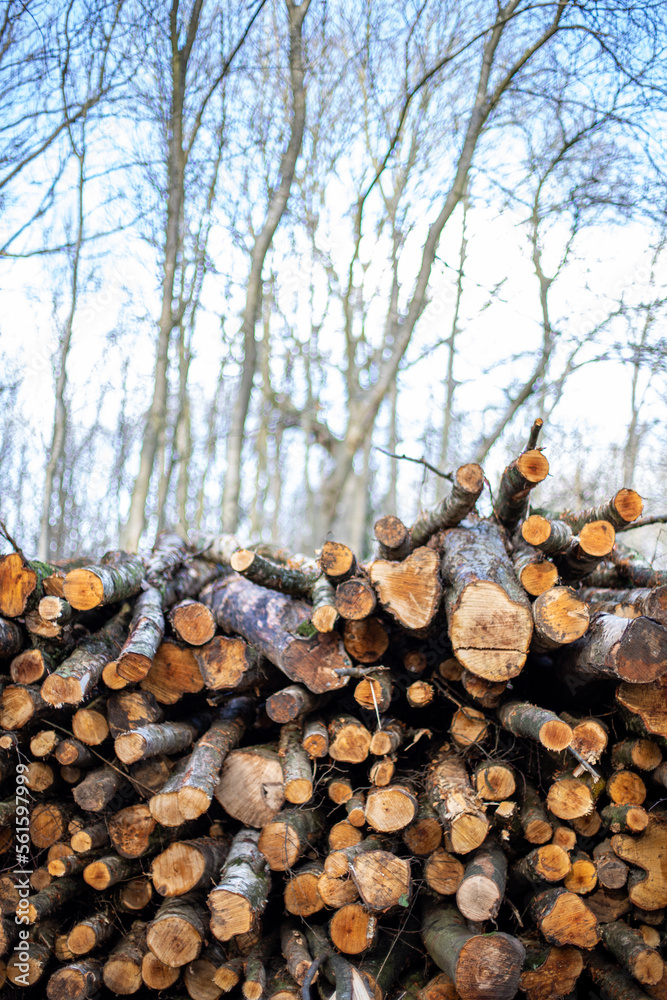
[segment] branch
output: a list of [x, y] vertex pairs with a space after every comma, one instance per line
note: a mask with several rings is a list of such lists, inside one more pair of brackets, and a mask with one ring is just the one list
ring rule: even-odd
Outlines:
[[406, 460], [417, 464], [421, 464], [438, 476], [447, 480], [453, 483], [454, 477], [453, 473], [444, 473], [434, 466], [432, 465], [423, 458], [416, 458], [405, 455], [394, 454], [385, 449], [375, 445], [375, 450], [377, 450], [391, 458], [401, 460]]

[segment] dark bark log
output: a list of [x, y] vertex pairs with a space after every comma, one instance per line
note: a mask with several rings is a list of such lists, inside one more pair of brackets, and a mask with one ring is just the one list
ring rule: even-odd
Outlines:
[[107, 902], [97, 906], [96, 910], [77, 922], [69, 932], [67, 939], [67, 946], [73, 955], [78, 956], [87, 954], [107, 941], [113, 936], [115, 932], [113, 907]]
[[149, 724], [121, 734], [115, 738], [115, 750], [118, 757], [123, 763], [128, 764], [162, 753], [175, 753], [192, 745], [210, 720], [210, 716], [206, 714], [195, 718], [190, 722], [169, 722]]
[[103, 983], [102, 972], [102, 964], [100, 960], [92, 958], [69, 964], [53, 973], [48, 982], [46, 991], [48, 1000], [84, 1000], [95, 995]]
[[600, 614], [593, 617], [588, 631], [584, 637], [564, 649], [561, 655], [561, 663], [564, 670], [586, 681], [593, 681], [607, 678], [635, 683], [647, 684], [661, 677], [667, 669], [667, 628], [647, 618], [628, 619], [606, 614]]
[[85, 779], [73, 789], [74, 801], [84, 810], [94, 812], [101, 812], [117, 795], [123, 797], [132, 795], [131, 786], [125, 774], [118, 766], [114, 767], [106, 765], [88, 773]]
[[266, 712], [271, 720], [280, 724], [288, 723], [321, 707], [325, 702], [324, 697], [315, 695], [302, 685], [292, 684], [270, 695], [266, 702]]
[[571, 545], [573, 538], [573, 531], [566, 522], [554, 519], [549, 519], [537, 513], [527, 518], [521, 528], [521, 534], [525, 542], [538, 549], [546, 555], [555, 555], [566, 551]]
[[274, 562], [253, 551], [246, 549], [239, 549], [232, 556], [230, 560], [231, 567], [250, 581], [263, 587], [278, 591], [291, 596], [306, 598], [310, 597], [312, 589], [317, 577], [313, 574]]
[[659, 952], [652, 948], [647, 946], [639, 930], [630, 927], [623, 921], [619, 920], [602, 925], [601, 932], [602, 942], [606, 948], [626, 971], [638, 981], [643, 984], [655, 985], [661, 981], [664, 971], [664, 964]]
[[146, 934], [147, 923], [136, 919], [132, 924], [129, 932], [120, 939], [111, 952], [104, 964], [103, 971], [103, 978], [105, 986], [112, 992], [117, 994], [126, 995], [137, 993], [142, 985], [141, 967], [143, 958], [147, 951]]
[[493, 996], [495, 1000], [509, 1000], [516, 995], [525, 953], [523, 945], [516, 939], [504, 933], [475, 934], [469, 930], [463, 918], [453, 906], [433, 906], [426, 908], [422, 925], [422, 935], [426, 949], [433, 960], [453, 981], [462, 1000], [478, 1000]]
[[631, 979], [616, 966], [606, 960], [596, 952], [586, 957], [586, 972], [594, 986], [599, 989], [604, 1000], [648, 1000], [647, 994], [633, 983]]
[[583, 526], [593, 521], [603, 520], [608, 522], [616, 529], [622, 529], [642, 515], [643, 499], [633, 490], [624, 488], [617, 492], [613, 498], [601, 505], [576, 512], [567, 511], [557, 516], [568, 524], [574, 532], [579, 532]]
[[492, 837], [488, 837], [467, 862], [461, 883], [456, 891], [456, 903], [461, 914], [470, 921], [479, 922], [495, 919], [505, 896], [505, 890], [507, 870], [507, 860], [498, 842]]
[[538, 742], [547, 749], [559, 751], [569, 747], [573, 737], [572, 729], [558, 717], [555, 713], [524, 702], [511, 701], [502, 705], [498, 711], [498, 717], [503, 727], [514, 735], [529, 738]]
[[239, 577], [229, 576], [201, 594], [201, 599], [211, 607], [218, 625], [226, 630], [241, 634], [292, 680], [302, 683], [316, 694], [337, 689], [347, 684], [347, 678], [338, 676], [335, 671], [351, 665], [337, 635], [320, 633], [310, 638], [300, 638], [297, 633], [299, 627], [309, 622], [311, 610], [309, 605], [291, 598], [266, 590]]
[[379, 558], [394, 561], [400, 561], [408, 555], [410, 550], [410, 533], [401, 520], [394, 515], [385, 515], [374, 523], [374, 533], [379, 549]]
[[30, 925], [40, 922], [80, 894], [82, 887], [81, 880], [73, 878], [62, 878], [53, 882], [34, 896], [30, 897], [28, 909], [28, 918]]
[[430, 537], [438, 531], [458, 525], [473, 509], [483, 489], [484, 483], [484, 473], [479, 465], [473, 463], [459, 467], [457, 471], [451, 493], [430, 512], [426, 512], [415, 522], [410, 531], [411, 544], [413, 548], [426, 544]]
[[549, 463], [540, 450], [534, 449], [525, 452], [509, 465], [503, 472], [494, 501], [494, 515], [499, 524], [511, 533], [527, 513], [530, 495], [530, 491], [547, 477], [549, 470]]
[[605, 807], [600, 813], [603, 823], [612, 834], [623, 833], [638, 834], [645, 830], [648, 825], [649, 815], [640, 805], [619, 805], [615, 804]]
[[0, 658], [15, 656], [20, 653], [25, 644], [24, 639], [24, 635], [19, 625], [4, 618], [0, 618]]
[[535, 788], [527, 782], [523, 782], [523, 800], [520, 812], [520, 821], [525, 839], [530, 843], [543, 844], [552, 838], [553, 828], [550, 822], [543, 804]]

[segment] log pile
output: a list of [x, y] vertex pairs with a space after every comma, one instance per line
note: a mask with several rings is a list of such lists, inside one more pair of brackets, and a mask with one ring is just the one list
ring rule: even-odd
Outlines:
[[479, 465], [462, 465], [447, 497], [409, 528], [391, 514], [376, 522], [377, 555], [365, 564], [341, 542], [326, 541], [315, 559], [292, 555], [272, 543], [243, 548], [233, 536], [186, 541], [163, 533], [146, 559], [119, 551], [65, 565], [29, 561], [18, 548], [0, 559], [0, 850], [0, 978], [9, 995], [69, 1000], [129, 994], [214, 1000], [235, 990], [247, 1000], [331, 999], [496, 1000], [590, 997], [667, 1000], [663, 958], [667, 878], [667, 579], [616, 538], [642, 515], [642, 499], [629, 487], [590, 510], [554, 512], [530, 508], [531, 492], [549, 473], [535, 427], [528, 448], [503, 472], [487, 519], [475, 512], [486, 479]]

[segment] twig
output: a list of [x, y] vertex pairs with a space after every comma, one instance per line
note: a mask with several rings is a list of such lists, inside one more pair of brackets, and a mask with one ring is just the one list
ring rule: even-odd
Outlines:
[[538, 417], [534, 422], [531, 429], [525, 451], [530, 451], [535, 449], [539, 435], [543, 426], [543, 419]]
[[400, 460], [406, 460], [417, 464], [421, 464], [438, 476], [447, 480], [453, 483], [454, 477], [454, 473], [445, 473], [440, 470], [428, 462], [423, 458], [415, 458], [410, 456], [392, 453], [385, 449], [375, 445], [375, 449], [389, 457]]
[[26, 564], [27, 560], [21, 548], [9, 532], [3, 520], [0, 520], [0, 532], [10, 544], [13, 548], [15, 552], [19, 554]]
[[667, 513], [657, 515], [649, 516], [637, 519], [633, 522], [628, 523], [616, 529], [617, 533], [620, 532], [651, 525], [667, 523]]
[[320, 967], [330, 956], [330, 952], [325, 952], [313, 960], [303, 981], [301, 992], [302, 1000], [311, 1000], [310, 991], [310, 987]]
[[372, 674], [379, 672], [385, 672], [389, 670], [389, 668], [384, 666], [372, 666], [370, 667], [354, 667], [334, 668], [333, 671], [338, 677], [349, 677], [362, 679]]

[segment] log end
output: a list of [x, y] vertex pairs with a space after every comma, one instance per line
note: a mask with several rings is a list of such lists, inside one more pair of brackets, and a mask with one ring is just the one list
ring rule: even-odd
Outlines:
[[481, 814], [463, 814], [454, 818], [451, 823], [450, 834], [452, 849], [455, 853], [464, 854], [474, 850], [481, 845], [488, 834], [489, 828], [489, 820]]
[[518, 470], [526, 481], [535, 485], [543, 481], [547, 476], [549, 472], [549, 463], [547, 459], [540, 450], [534, 449], [521, 454], [516, 461], [516, 465]]
[[570, 746], [574, 735], [570, 726], [560, 720], [549, 720], [540, 727], [539, 734], [540, 743], [548, 750], [559, 751], [563, 750]]
[[487, 935], [474, 935], [461, 949], [456, 968], [456, 987], [462, 1000], [480, 1000], [491, 997], [495, 1000], [511, 1000], [517, 992], [525, 954], [524, 946], [516, 939], [504, 933], [492, 933]]
[[614, 496], [614, 506], [619, 515], [626, 523], [630, 523], [640, 517], [643, 511], [644, 504], [641, 497], [635, 490], [627, 488], [623, 488]]
[[95, 573], [85, 568], [79, 568], [70, 571], [65, 577], [63, 588], [65, 598], [74, 609], [81, 610], [90, 610], [102, 604], [104, 597], [104, 588], [103, 583]]
[[612, 525], [605, 521], [593, 521], [584, 525], [579, 534], [579, 543], [582, 550], [588, 555], [602, 558], [611, 552], [615, 543], [615, 531]]
[[73, 677], [67, 678], [54, 673], [46, 678], [40, 690], [41, 697], [48, 703], [56, 707], [67, 704], [72, 705], [80, 704], [84, 697], [80, 681]]
[[523, 539], [530, 544], [537, 546], [547, 541], [551, 533], [551, 525], [548, 519], [540, 515], [535, 514], [530, 516], [523, 522], [521, 530]]
[[449, 614], [449, 633], [456, 659], [471, 672], [491, 681], [505, 681], [519, 675], [525, 662], [533, 628], [531, 606], [513, 602], [501, 585], [488, 581], [477, 581], [466, 586], [458, 601]]

